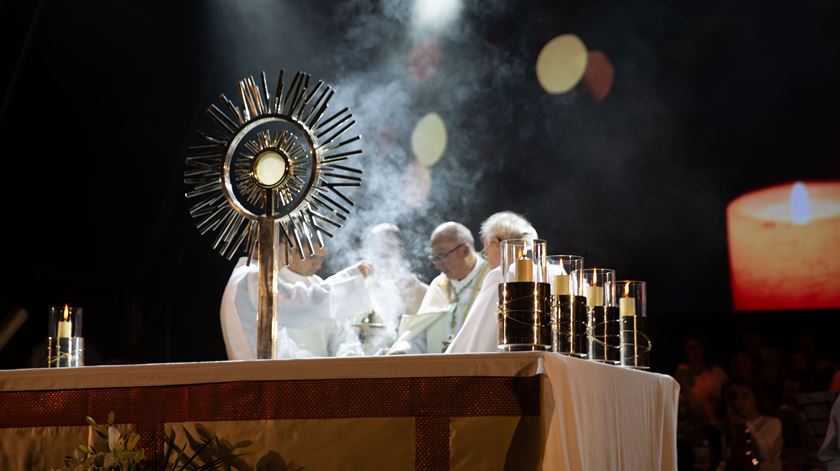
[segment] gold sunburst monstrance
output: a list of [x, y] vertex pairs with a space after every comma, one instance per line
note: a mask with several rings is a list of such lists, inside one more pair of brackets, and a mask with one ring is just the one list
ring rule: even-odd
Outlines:
[[347, 188], [361, 186], [362, 170], [347, 164], [361, 155], [360, 136], [347, 137], [343, 135], [356, 123], [347, 107], [328, 115], [329, 104], [335, 92], [321, 80], [310, 87], [310, 75], [298, 71], [287, 88], [281, 70], [272, 96], [264, 71], [258, 84], [252, 75], [238, 82], [238, 104], [220, 94], [221, 107], [211, 104], [206, 110], [212, 121], [209, 129], [197, 131], [203, 142], [189, 147], [185, 168], [186, 197], [192, 201], [190, 212], [199, 231], [212, 236], [214, 249], [229, 259], [240, 253], [256, 257], [259, 270], [259, 295], [257, 311], [257, 358], [272, 358], [276, 335], [277, 300], [276, 271], [287, 264], [290, 256], [307, 257], [324, 245], [324, 236], [332, 237], [335, 230], [342, 227], [354, 203], [345, 193]]

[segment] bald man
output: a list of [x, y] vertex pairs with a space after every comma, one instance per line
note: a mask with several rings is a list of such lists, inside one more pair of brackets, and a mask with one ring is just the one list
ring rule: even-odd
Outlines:
[[470, 231], [464, 225], [454, 222], [445, 222], [435, 229], [430, 238], [431, 261], [441, 273], [431, 283], [416, 314], [403, 316], [400, 325], [398, 339], [387, 353], [396, 354], [439, 353], [443, 352], [462, 326], [467, 313], [472, 305], [488, 270], [487, 262], [478, 256], [474, 248], [474, 240]]

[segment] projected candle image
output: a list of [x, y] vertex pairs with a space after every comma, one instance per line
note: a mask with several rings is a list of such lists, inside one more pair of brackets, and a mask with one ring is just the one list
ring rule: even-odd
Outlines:
[[727, 208], [727, 222], [731, 284], [734, 310], [740, 311], [815, 309], [840, 307], [840, 181], [818, 181], [814, 182], [796, 182], [770, 187], [745, 194], [732, 201]]

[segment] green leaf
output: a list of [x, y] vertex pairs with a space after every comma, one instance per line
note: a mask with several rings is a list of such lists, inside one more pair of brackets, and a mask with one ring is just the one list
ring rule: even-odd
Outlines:
[[93, 418], [89, 416], [86, 416], [85, 419], [86, 423], [94, 427], [97, 427], [97, 424]]
[[189, 464], [193, 462], [198, 455], [209, 445], [213, 442], [213, 439], [209, 440], [211, 441], [207, 441], [200, 446], [196, 451], [194, 446], [193, 448], [195, 451], [185, 464]]
[[126, 447], [127, 450], [134, 450], [135, 448], [139, 442], [140, 437], [137, 433], [131, 432], [129, 435]]
[[108, 423], [109, 425], [113, 425], [115, 418], [115, 413], [114, 411], [110, 411], [108, 417]]
[[164, 465], [164, 469], [169, 463], [169, 459], [174, 448], [177, 448], [175, 441], [175, 432], [173, 427], [168, 436], [165, 436], [165, 443], [167, 444], [163, 461]]
[[195, 426], [198, 435], [202, 437], [205, 441], [209, 441], [215, 438], [215, 435], [208, 429], [200, 423], [196, 423]]
[[225, 439], [219, 439], [217, 440], [220, 444], [220, 448], [225, 450], [226, 451], [233, 451], [235, 447], [228, 441]]

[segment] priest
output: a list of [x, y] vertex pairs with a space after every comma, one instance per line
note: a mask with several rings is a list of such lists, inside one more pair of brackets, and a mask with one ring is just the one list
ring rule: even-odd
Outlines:
[[459, 333], [448, 346], [446, 353], [495, 352], [497, 347], [498, 285], [502, 280], [500, 267], [500, 244], [502, 240], [513, 239], [538, 239], [537, 231], [522, 215], [508, 211], [503, 211], [491, 215], [482, 223], [480, 232], [483, 248], [482, 252], [487, 258], [489, 271]]
[[474, 239], [468, 228], [456, 222], [445, 222], [435, 229], [430, 238], [431, 261], [441, 273], [431, 282], [416, 315], [403, 315], [399, 328], [399, 337], [387, 353], [392, 354], [441, 353], [459, 331], [470, 308], [474, 302], [488, 269], [487, 262], [478, 256], [474, 248]]
[[[318, 252], [314, 258], [301, 261], [298, 256], [291, 256], [290, 266], [278, 270], [277, 294], [278, 298], [278, 333], [275, 345], [275, 357], [329, 356], [359, 354], [358, 338], [347, 334], [354, 332], [345, 326], [349, 319], [363, 312], [369, 312], [372, 308], [365, 280], [372, 272], [372, 267], [367, 262], [360, 262], [324, 280], [314, 274], [322, 265], [324, 252]], [[258, 282], [258, 263], [252, 259], [250, 265], [244, 256], [237, 263], [226, 286], [221, 303], [220, 320], [228, 358], [232, 360], [256, 359]], [[293, 336], [298, 336], [299, 343]]]
[[428, 288], [427, 284], [421, 281], [411, 268], [407, 259], [404, 237], [399, 227], [391, 223], [379, 223], [367, 230], [362, 241], [362, 259], [371, 261], [376, 268], [374, 274], [366, 280], [373, 304], [374, 311], [363, 317], [356, 325], [365, 350], [366, 354], [383, 353], [396, 341], [400, 321], [403, 315], [412, 315], [417, 313]]

